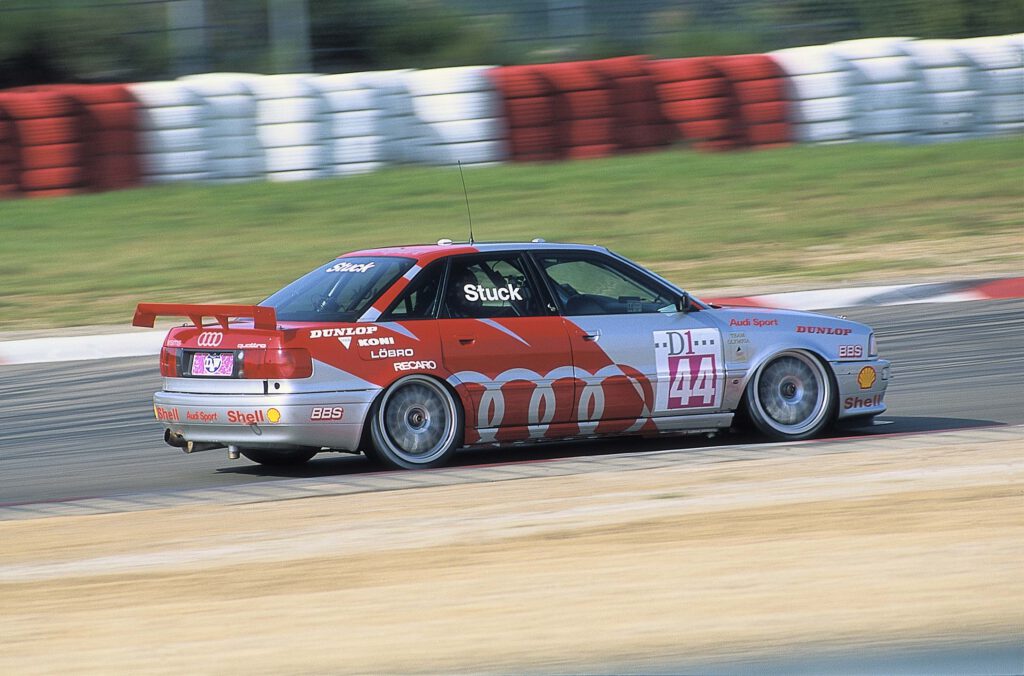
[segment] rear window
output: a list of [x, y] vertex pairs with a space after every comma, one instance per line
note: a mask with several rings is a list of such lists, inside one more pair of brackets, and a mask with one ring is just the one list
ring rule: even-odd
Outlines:
[[382, 293], [413, 266], [414, 259], [395, 257], [348, 257], [335, 260], [323, 265], [288, 285], [261, 302], [261, 306], [274, 307], [278, 319], [284, 321], [334, 322], [354, 321], [366, 311]]

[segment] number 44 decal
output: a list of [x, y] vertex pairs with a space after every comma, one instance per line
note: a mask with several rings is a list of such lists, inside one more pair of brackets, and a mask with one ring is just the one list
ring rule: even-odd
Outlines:
[[696, 408], [719, 408], [721, 399], [719, 366], [722, 362], [721, 342], [717, 331], [713, 329], [696, 329], [679, 331], [660, 331], [653, 333], [657, 371], [657, 385], [656, 408], [660, 412]]

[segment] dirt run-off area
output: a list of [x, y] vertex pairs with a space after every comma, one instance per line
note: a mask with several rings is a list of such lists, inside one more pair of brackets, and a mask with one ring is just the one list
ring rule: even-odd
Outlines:
[[1024, 433], [1006, 442], [979, 442], [882, 439], [864, 451], [470, 484], [234, 506], [202, 505], [126, 513], [0, 522], [0, 673], [226, 673], [230, 674], [579, 671], [593, 665], [788, 654], [820, 648], [892, 647], [915, 641], [977, 641], [1024, 635]]

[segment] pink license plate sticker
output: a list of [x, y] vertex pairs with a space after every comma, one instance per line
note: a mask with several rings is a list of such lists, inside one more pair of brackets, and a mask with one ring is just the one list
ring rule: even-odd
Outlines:
[[233, 373], [234, 359], [234, 355], [230, 353], [196, 353], [193, 357], [191, 375], [198, 376], [230, 377]]

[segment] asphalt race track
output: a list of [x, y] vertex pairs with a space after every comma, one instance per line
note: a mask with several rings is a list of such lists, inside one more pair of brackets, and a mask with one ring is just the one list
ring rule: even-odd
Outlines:
[[[234, 487], [286, 478], [348, 475], [378, 471], [358, 456], [323, 454], [301, 469], [287, 472], [268, 470], [245, 460], [229, 461], [223, 449], [189, 456], [162, 443], [162, 427], [153, 420], [150, 394], [160, 386], [155, 357], [0, 367], [0, 506], [184, 489]], [[835, 436], [894, 434], [1024, 424], [1024, 341], [1024, 299], [967, 303], [927, 304], [853, 309], [840, 312], [874, 326], [882, 355], [894, 361], [893, 380], [886, 398], [890, 412], [881, 418], [886, 424], [867, 429], [836, 432]], [[673, 448], [700, 449], [708, 446], [751, 442], [753, 438], [726, 434], [711, 442], [701, 437], [647, 440], [627, 439], [542, 445], [500, 451], [488, 450], [462, 452], [456, 464], [509, 463]]]

